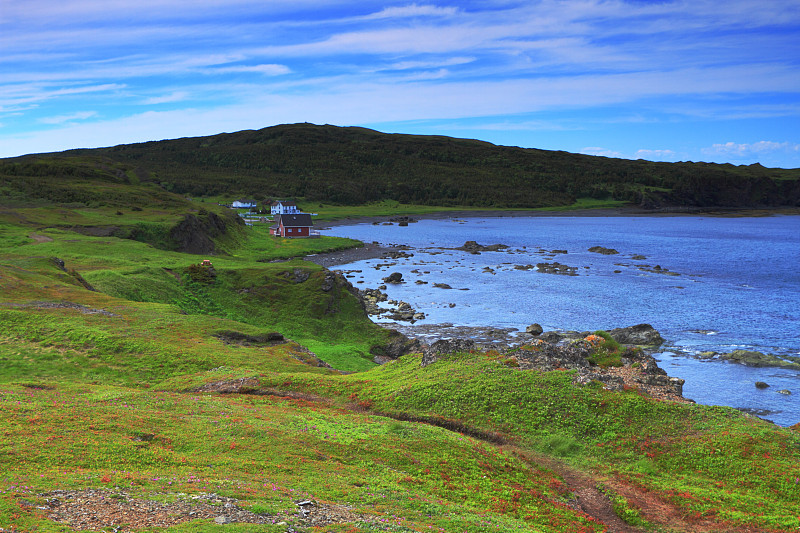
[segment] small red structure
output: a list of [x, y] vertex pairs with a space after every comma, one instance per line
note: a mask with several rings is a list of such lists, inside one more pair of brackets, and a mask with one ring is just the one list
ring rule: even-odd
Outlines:
[[270, 228], [271, 235], [290, 238], [307, 237], [311, 236], [311, 228], [313, 224], [310, 214], [304, 213], [298, 213], [296, 214], [283, 214], [275, 216], [275, 225]]
[[210, 260], [204, 259], [200, 264], [201, 267], [213, 267], [212, 263]]

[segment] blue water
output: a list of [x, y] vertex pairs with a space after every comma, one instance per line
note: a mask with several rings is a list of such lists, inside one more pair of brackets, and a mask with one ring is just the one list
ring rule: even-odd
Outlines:
[[[717, 361], [699, 361], [690, 355], [705, 351], [729, 352], [740, 348], [785, 355], [800, 356], [800, 217], [730, 218], [699, 217], [512, 217], [423, 220], [408, 226], [360, 224], [332, 228], [324, 233], [384, 244], [407, 244], [415, 257], [395, 260], [369, 260], [336, 267], [342, 270], [362, 270], [350, 280], [359, 287], [377, 287], [390, 272], [401, 272], [407, 283], [387, 286], [388, 297], [406, 301], [427, 317], [416, 324], [453, 323], [457, 325], [524, 328], [535, 321], [548, 330], [596, 330], [650, 322], [669, 341], [658, 359], [670, 375], [685, 379], [684, 395], [701, 403], [750, 409], [783, 426], [800, 422], [800, 371], [758, 369]], [[577, 276], [552, 275], [530, 270], [517, 270], [514, 266], [556, 261], [577, 268]], [[468, 239], [483, 244], [505, 243], [510, 249], [477, 255], [446, 249], [463, 245]], [[587, 250], [597, 245], [618, 250], [619, 255], [602, 255]], [[755, 390], [754, 381], [769, 382], [770, 389]], [[458, 291], [434, 288], [433, 283], [447, 283]], [[558, 249], [569, 253], [553, 255], [546, 252]], [[374, 268], [387, 262], [397, 263], [390, 267]], [[778, 394], [779, 389], [788, 389], [793, 395]], [[430, 282], [423, 285], [413, 283], [417, 278]]]

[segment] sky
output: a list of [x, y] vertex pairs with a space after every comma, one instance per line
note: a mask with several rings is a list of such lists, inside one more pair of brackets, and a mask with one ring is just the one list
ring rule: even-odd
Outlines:
[[222, 133], [300, 122], [366, 127], [389, 133], [431, 134], [480, 139], [497, 144], [654, 161], [698, 161], [800, 168], [800, 3], [796, 0], [482, 0], [440, 1], [180, 0], [0, 0], [0, 157]]

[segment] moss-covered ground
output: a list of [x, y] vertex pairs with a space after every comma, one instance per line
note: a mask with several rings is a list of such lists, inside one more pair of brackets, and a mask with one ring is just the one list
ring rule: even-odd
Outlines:
[[[601, 484], [618, 514], [639, 528], [661, 531], [795, 531], [800, 525], [800, 434], [726, 408], [659, 402], [631, 390], [610, 393], [597, 384], [577, 387], [570, 371], [537, 372], [508, 367], [497, 353], [463, 353], [422, 368], [419, 353], [377, 367], [369, 351], [387, 340], [387, 333], [367, 320], [355, 296], [301, 256], [357, 244], [343, 239], [284, 240], [270, 237], [264, 226], [245, 229], [228, 243], [228, 254], [207, 257], [162, 250], [136, 240], [79, 234], [68, 224], [101, 226], [115, 217], [128, 217], [126, 223], [175, 224], [180, 218], [177, 208], [115, 214], [84, 208], [77, 214], [43, 206], [35, 208], [4, 208], [0, 221], [0, 531], [71, 532], [70, 527], [47, 518], [47, 494], [55, 490], [105, 490], [153, 500], [187, 499], [208, 492], [239, 499], [241, 506], [270, 518], [266, 524], [219, 524], [207, 519], [178, 522], [163, 531], [249, 531], [410, 532], [605, 531], [603, 519], [576, 509], [574, 490], [558, 465], [581, 472]], [[312, 526], [300, 519], [295, 502], [306, 499], [347, 508], [358, 517]], [[240, 394], [222, 394], [225, 385], [247, 382]], [[631, 495], [646, 495], [660, 506], [637, 505]], [[203, 258], [212, 260], [213, 271], [198, 269]], [[672, 522], [663, 512], [666, 505], [681, 522]], [[319, 358], [335, 368], [318, 367]]]

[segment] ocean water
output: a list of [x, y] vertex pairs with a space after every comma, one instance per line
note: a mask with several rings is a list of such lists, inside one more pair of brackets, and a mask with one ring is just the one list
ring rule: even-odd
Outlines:
[[[409, 245], [414, 257], [389, 261], [374, 259], [335, 267], [340, 270], [360, 270], [350, 279], [358, 288], [376, 288], [390, 272], [401, 272], [407, 283], [387, 286], [389, 298], [406, 301], [427, 317], [416, 325], [446, 323], [468, 326], [512, 327], [523, 331], [530, 323], [539, 323], [547, 330], [597, 330], [649, 322], [668, 340], [657, 358], [668, 374], [685, 379], [684, 395], [700, 403], [743, 408], [783, 426], [800, 422], [800, 371], [767, 368], [752, 368], [716, 360], [698, 360], [692, 356], [703, 351], [729, 352], [737, 348], [800, 357], [800, 216], [751, 218], [681, 217], [598, 217], [536, 216], [422, 220], [407, 226], [362, 224], [334, 227], [323, 234], [351, 237], [367, 242]], [[510, 248], [476, 255], [454, 249], [470, 239], [484, 245], [503, 244]], [[574, 268], [575, 275], [556, 275], [518, 267], [557, 262]], [[619, 254], [605, 255], [587, 251], [594, 246], [616, 249]], [[755, 389], [754, 381], [767, 381], [769, 389]], [[433, 283], [447, 283], [453, 290], [434, 288]], [[791, 396], [776, 392], [789, 389]], [[417, 278], [429, 283], [415, 285]]]

